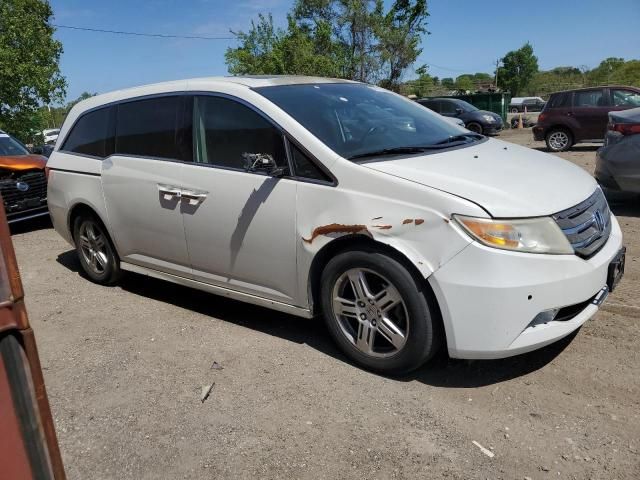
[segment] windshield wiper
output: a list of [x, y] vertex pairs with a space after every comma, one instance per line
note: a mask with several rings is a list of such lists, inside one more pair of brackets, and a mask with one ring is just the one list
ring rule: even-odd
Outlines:
[[398, 147], [382, 149], [374, 151], [357, 154], [350, 156], [349, 160], [368, 157], [402, 154], [423, 153], [429, 146], [426, 147]]
[[470, 138], [480, 139], [485, 138], [480, 134], [470, 132], [465, 134], [453, 135], [433, 145], [441, 145], [456, 142], [461, 142], [469, 139]]

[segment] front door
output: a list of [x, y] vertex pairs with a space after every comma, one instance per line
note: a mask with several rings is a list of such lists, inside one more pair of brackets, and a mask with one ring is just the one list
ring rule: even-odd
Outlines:
[[194, 279], [200, 281], [287, 303], [293, 303], [297, 295], [295, 222], [296, 202], [296, 184], [294, 180], [247, 172], [244, 165], [248, 154], [271, 155], [279, 167], [287, 165], [283, 133], [257, 111], [229, 97], [201, 95], [193, 98], [194, 163], [184, 165], [182, 211], [187, 243]]
[[123, 261], [182, 276], [190, 276], [190, 268], [180, 206], [181, 202], [179, 194], [184, 167], [180, 160], [191, 160], [191, 135], [185, 143], [180, 121], [184, 115], [185, 97], [177, 96], [166, 96], [123, 103], [117, 106], [117, 130], [115, 154], [103, 161], [102, 181], [109, 222], [120, 256]]

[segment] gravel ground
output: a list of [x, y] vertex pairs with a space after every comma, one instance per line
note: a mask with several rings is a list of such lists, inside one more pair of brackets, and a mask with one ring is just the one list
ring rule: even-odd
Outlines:
[[[300, 319], [131, 274], [118, 287], [106, 288], [91, 283], [78, 274], [79, 265], [69, 246], [44, 222], [18, 226], [13, 237], [26, 291], [29, 313], [36, 335], [67, 473], [70, 479], [259, 478], [370, 478], [541, 479], [548, 478], [635, 479], [640, 473], [640, 296], [640, 206], [638, 200], [612, 205], [624, 231], [628, 254], [626, 278], [596, 316], [573, 337], [536, 352], [500, 361], [454, 361], [443, 355], [408, 378], [392, 379], [365, 372], [349, 364], [333, 345], [321, 322]], [[580, 146], [562, 156], [592, 172], [596, 152], [594, 146]], [[505, 131], [500, 138], [533, 147], [530, 131]], [[216, 382], [206, 402], [200, 402], [201, 387]], [[492, 458], [474, 444], [474, 440], [494, 454]], [[223, 369], [211, 368], [215, 360]]]

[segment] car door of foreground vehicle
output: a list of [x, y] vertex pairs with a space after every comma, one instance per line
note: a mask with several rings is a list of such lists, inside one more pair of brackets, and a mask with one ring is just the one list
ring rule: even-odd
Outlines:
[[[181, 199], [179, 193], [184, 166], [179, 160], [190, 160], [191, 137], [182, 130], [181, 124], [184, 113], [184, 97], [173, 95], [127, 102], [117, 105], [117, 133], [115, 149], [116, 153], [103, 161], [102, 180], [110, 227], [120, 256], [123, 261], [182, 276], [189, 276], [191, 271], [187, 251], [182, 216], [180, 210]], [[186, 134], [189, 142], [183, 141]]]
[[185, 164], [182, 184], [189, 199], [183, 196], [182, 210], [188, 250], [195, 280], [291, 304], [297, 296], [296, 247], [295, 225], [296, 219], [296, 181], [288, 178], [276, 178], [264, 174], [245, 171], [243, 154], [259, 153], [271, 155], [279, 167], [287, 166], [287, 160], [283, 133], [258, 112], [237, 100], [223, 96], [202, 95], [193, 97], [194, 163]]

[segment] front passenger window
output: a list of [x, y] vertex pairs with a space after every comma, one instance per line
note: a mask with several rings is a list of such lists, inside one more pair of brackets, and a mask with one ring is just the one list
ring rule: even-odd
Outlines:
[[245, 169], [244, 154], [267, 154], [272, 156], [278, 166], [287, 166], [287, 161], [282, 133], [263, 117], [252, 109], [236, 101], [226, 98], [211, 96], [198, 96], [194, 98], [193, 120], [194, 136], [194, 148], [196, 162], [237, 169]]

